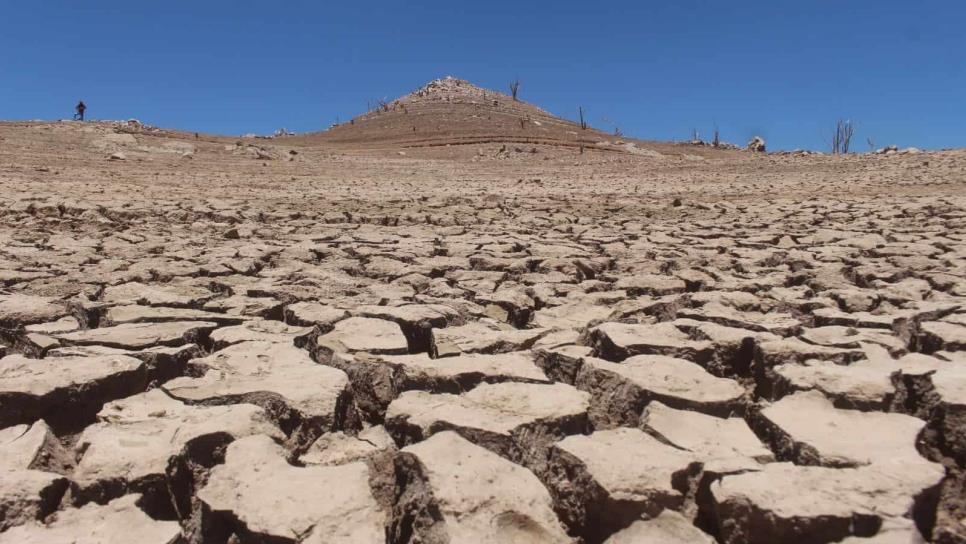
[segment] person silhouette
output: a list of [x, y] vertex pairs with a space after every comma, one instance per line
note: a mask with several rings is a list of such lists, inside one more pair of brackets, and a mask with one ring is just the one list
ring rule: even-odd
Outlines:
[[84, 121], [84, 115], [87, 107], [83, 101], [79, 101], [79, 102], [75, 108], [76, 112], [73, 119], [77, 120]]

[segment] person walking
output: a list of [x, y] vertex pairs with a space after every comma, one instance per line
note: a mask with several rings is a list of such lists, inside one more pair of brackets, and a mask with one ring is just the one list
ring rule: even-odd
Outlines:
[[84, 121], [84, 117], [87, 107], [83, 101], [79, 101], [75, 108], [76, 112], [74, 119], [77, 120]]

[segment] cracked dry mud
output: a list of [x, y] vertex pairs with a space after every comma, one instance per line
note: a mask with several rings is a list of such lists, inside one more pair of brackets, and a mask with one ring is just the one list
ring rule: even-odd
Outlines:
[[[6, 124], [0, 131], [0, 543], [50, 542], [225, 543], [345, 542], [436, 543], [862, 543], [966, 542], [966, 153], [955, 151], [888, 157], [794, 157], [655, 144], [652, 155], [539, 144], [536, 153], [503, 153], [495, 143], [397, 147], [315, 141], [310, 137], [258, 141], [258, 154], [231, 139], [94, 123]], [[124, 150], [127, 161], [107, 161], [105, 151]]]

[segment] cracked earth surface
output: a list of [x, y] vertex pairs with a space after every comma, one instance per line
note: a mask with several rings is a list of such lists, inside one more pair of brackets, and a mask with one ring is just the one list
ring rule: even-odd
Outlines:
[[[123, 133], [108, 124], [0, 124], [0, 542], [276, 543], [447, 542], [719, 543], [966, 542], [966, 159], [961, 151], [911, 157], [754, 157], [739, 152], [697, 159], [667, 154], [666, 160], [546, 148], [526, 162], [455, 159], [452, 150], [361, 151], [274, 140], [249, 153], [233, 140], [174, 133]], [[126, 159], [106, 159], [119, 146]]]

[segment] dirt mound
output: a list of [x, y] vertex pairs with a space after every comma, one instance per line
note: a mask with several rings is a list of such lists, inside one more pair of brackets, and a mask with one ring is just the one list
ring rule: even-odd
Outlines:
[[389, 102], [382, 101], [371, 105], [371, 110], [343, 124], [335, 125], [328, 130], [303, 137], [312, 141], [345, 144], [379, 145], [396, 144], [408, 147], [423, 147], [500, 142], [527, 144], [546, 144], [570, 146], [596, 146], [616, 138], [591, 127], [585, 129], [578, 123], [557, 117], [535, 106], [502, 93], [476, 86], [467, 81], [451, 77], [433, 81], [409, 94]]

